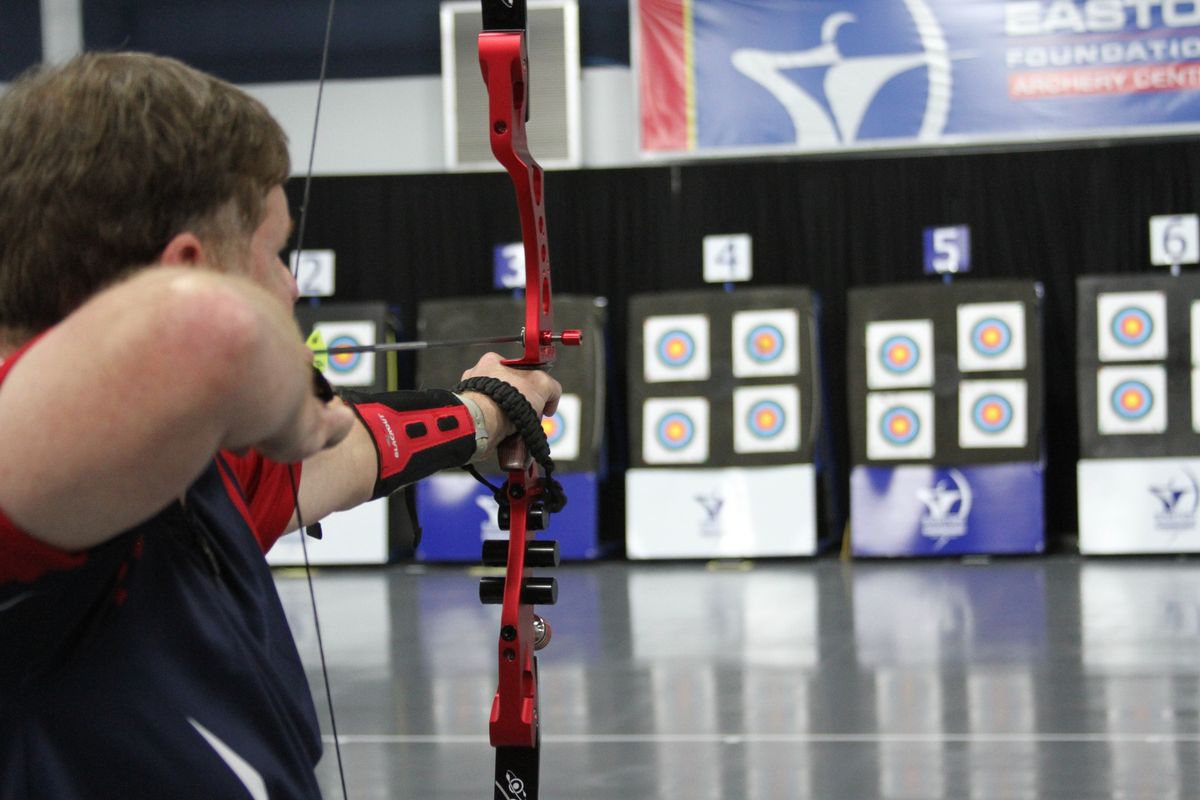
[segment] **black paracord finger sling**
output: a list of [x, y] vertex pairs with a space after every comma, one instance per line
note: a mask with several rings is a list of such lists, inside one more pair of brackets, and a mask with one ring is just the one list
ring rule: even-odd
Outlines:
[[[523, 440], [530, 455], [543, 468], [544, 476], [540, 479], [546, 510], [551, 513], [557, 513], [566, 505], [566, 497], [561, 485], [553, 476], [555, 465], [551, 457], [549, 445], [537, 413], [520, 392], [513, 386], [497, 378], [485, 377], [474, 377], [462, 381], [452, 390], [456, 393], [471, 391], [486, 395], [492, 399], [515, 427], [517, 435]], [[479, 481], [491, 489], [498, 502], [506, 504], [505, 487], [494, 485], [483, 477], [472, 464], [463, 467]]]

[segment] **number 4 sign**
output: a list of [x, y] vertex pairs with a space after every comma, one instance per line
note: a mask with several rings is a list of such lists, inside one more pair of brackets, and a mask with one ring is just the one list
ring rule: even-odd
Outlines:
[[724, 283], [749, 281], [752, 275], [752, 259], [751, 238], [749, 234], [706, 235], [703, 239], [703, 276], [706, 283]]
[[1151, 264], [1158, 266], [1174, 266], [1200, 263], [1200, 219], [1194, 214], [1189, 215], [1165, 215], [1150, 217]]

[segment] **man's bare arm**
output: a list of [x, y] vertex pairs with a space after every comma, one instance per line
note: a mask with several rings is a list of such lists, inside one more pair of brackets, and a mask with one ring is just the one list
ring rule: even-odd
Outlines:
[[68, 551], [92, 546], [153, 515], [186, 490], [219, 448], [258, 447], [266, 456], [283, 461], [300, 460], [344, 438], [353, 423], [353, 413], [337, 404], [325, 405], [313, 395], [310, 356], [286, 307], [252, 283], [196, 268], [150, 268], [99, 294], [44, 336], [14, 367], [0, 389], [0, 506], [25, 532]]

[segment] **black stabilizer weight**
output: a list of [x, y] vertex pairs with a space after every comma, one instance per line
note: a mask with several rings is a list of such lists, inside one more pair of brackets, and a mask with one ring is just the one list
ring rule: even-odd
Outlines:
[[546, 511], [544, 505], [539, 504], [529, 508], [527, 514], [527, 530], [538, 531], [545, 530], [549, 521], [549, 515]]
[[505, 581], [504, 577], [494, 576], [488, 576], [480, 578], [480, 585], [479, 594], [481, 603], [486, 605], [490, 604], [494, 605], [498, 605], [503, 603]]
[[557, 541], [551, 540], [543, 541], [529, 541], [526, 545], [526, 565], [534, 567], [557, 567], [560, 563], [559, 547]]
[[[560, 563], [558, 542], [551, 540], [543, 541], [530, 541], [526, 543], [525, 560], [526, 565], [533, 567], [557, 567]], [[490, 539], [483, 542], [482, 553], [482, 562], [484, 566], [502, 567], [507, 565], [508, 555], [508, 540]]]
[[506, 566], [508, 557], [508, 541], [501, 539], [488, 539], [483, 542], [482, 553], [482, 563], [486, 566]]
[[532, 577], [524, 579], [522, 587], [522, 602], [531, 605], [554, 605], [557, 600], [557, 584], [555, 579], [551, 577]]

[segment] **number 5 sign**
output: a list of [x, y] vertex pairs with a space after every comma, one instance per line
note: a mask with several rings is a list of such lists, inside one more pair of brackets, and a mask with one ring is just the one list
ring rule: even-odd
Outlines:
[[923, 236], [924, 246], [924, 273], [942, 275], [970, 272], [971, 260], [970, 231], [968, 225], [950, 226], [925, 228]]
[[1151, 264], [1158, 266], [1171, 266], [1200, 263], [1200, 219], [1194, 214], [1189, 215], [1166, 215], [1150, 217]]

